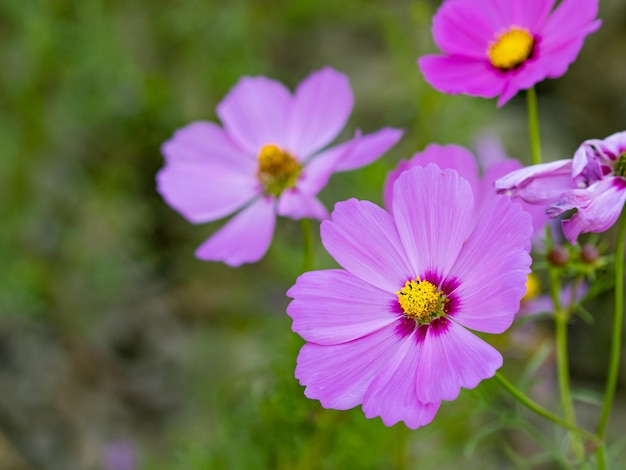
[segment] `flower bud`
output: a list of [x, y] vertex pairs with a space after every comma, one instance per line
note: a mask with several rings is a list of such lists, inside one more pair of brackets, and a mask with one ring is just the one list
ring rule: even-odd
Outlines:
[[580, 258], [585, 263], [590, 264], [594, 263], [599, 257], [599, 251], [597, 247], [590, 244], [586, 244], [581, 247]]
[[568, 263], [569, 259], [569, 251], [565, 247], [561, 245], [556, 245], [558, 246], [553, 247], [547, 255], [547, 258], [550, 263], [555, 266], [564, 266]]

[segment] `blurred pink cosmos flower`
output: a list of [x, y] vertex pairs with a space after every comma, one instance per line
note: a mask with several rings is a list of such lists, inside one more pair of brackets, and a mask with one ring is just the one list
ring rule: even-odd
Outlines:
[[496, 187], [498, 191], [547, 208], [546, 213], [552, 217], [556, 217], [569, 210], [578, 209], [570, 218], [562, 221], [563, 232], [568, 241], [574, 244], [581, 233], [606, 231], [616, 222], [626, 201], [626, 130], [612, 135], [603, 140], [587, 140], [576, 151], [573, 158], [531, 166], [515, 171], [496, 181]]
[[601, 21], [596, 19], [599, 0], [564, 0], [552, 11], [557, 0], [455, 0], [444, 2], [433, 19], [433, 34], [435, 42], [445, 55], [431, 55], [420, 58], [418, 64], [427, 81], [435, 88], [443, 92], [453, 94], [461, 93], [489, 98], [499, 96], [498, 106], [502, 106], [521, 90], [529, 88], [546, 78], [557, 78], [564, 74], [581, 49], [586, 36], [600, 28]]
[[[540, 283], [536, 275], [532, 272], [528, 277], [526, 293], [522, 299], [518, 316], [523, 316], [545, 314], [555, 314], [555, 306], [551, 295], [544, 295], [540, 294]], [[584, 299], [589, 290], [587, 282], [577, 283], [572, 282], [564, 285], [559, 293], [559, 300], [561, 308], [566, 308], [571, 310]]]
[[361, 404], [367, 418], [380, 416], [387, 427], [401, 421], [413, 429], [428, 423], [434, 418], [441, 401], [455, 399], [462, 388], [473, 388], [483, 379], [491, 377], [502, 364], [501, 354], [467, 329], [499, 334], [510, 326], [523, 296], [531, 259], [528, 253], [532, 229], [530, 217], [508, 198], [500, 196], [491, 198], [480, 213], [475, 213], [471, 184], [454, 171], [431, 164], [403, 172], [394, 183], [392, 211], [388, 212], [372, 203], [353, 199], [336, 204], [330, 220], [321, 224], [323, 246], [343, 268], [304, 273], [286, 294], [293, 299], [286, 310], [293, 319], [293, 330], [307, 341], [299, 353], [295, 375], [306, 388], [305, 396], [319, 400], [325, 408], [348, 409]]
[[[494, 184], [497, 179], [523, 166], [519, 161], [507, 157], [498, 139], [484, 137], [479, 143], [479, 159], [482, 163], [483, 169], [483, 177], [479, 178], [476, 160], [470, 151], [460, 146], [452, 144], [445, 145], [433, 144], [428, 145], [424, 150], [413, 155], [410, 160], [402, 160], [395, 169], [388, 174], [383, 191], [384, 204], [388, 210], [392, 210], [393, 185], [402, 172], [417, 166], [424, 167], [433, 162], [443, 169], [452, 169], [469, 182], [473, 192], [475, 209], [478, 213], [489, 200], [497, 195]], [[522, 208], [532, 216], [535, 238], [543, 235], [545, 225], [549, 219], [542, 207], [520, 201]]]
[[322, 219], [327, 217], [327, 211], [316, 196], [327, 183], [332, 173], [354, 169], [368, 164], [377, 159], [401, 138], [402, 132], [389, 127], [363, 137], [359, 133], [350, 141], [322, 151], [342, 130], [352, 110], [353, 97], [347, 76], [327, 67], [312, 74], [301, 83], [293, 95], [280, 83], [264, 77], [243, 77], [231, 90], [217, 107], [217, 113], [223, 124], [223, 128], [211, 122], [195, 122], [179, 130], [162, 147], [166, 165], [157, 174], [158, 190], [168, 204], [193, 223], [202, 223], [216, 220], [240, 211], [197, 249], [196, 256], [202, 260], [222, 261], [232, 266], [258, 261], [266, 252], [271, 242], [277, 214], [294, 219], [307, 218]]

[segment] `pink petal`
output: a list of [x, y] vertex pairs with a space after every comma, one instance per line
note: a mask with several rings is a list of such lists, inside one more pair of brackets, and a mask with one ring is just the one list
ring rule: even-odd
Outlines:
[[224, 131], [221, 127], [213, 123], [204, 121], [196, 121], [176, 131], [171, 139], [167, 140], [163, 145], [161, 150], [168, 164], [180, 163], [209, 163], [212, 165], [239, 170], [244, 173], [254, 174], [257, 167], [256, 155], [246, 153], [238, 147]]
[[287, 314], [293, 318], [292, 330], [308, 341], [324, 345], [340, 344], [358, 339], [398, 321], [400, 315], [392, 311], [391, 305], [398, 302], [396, 295], [383, 291], [368, 284], [346, 271], [337, 269], [304, 273], [297, 279], [296, 283], [286, 294], [293, 299], [287, 308]]
[[[470, 2], [466, 1], [446, 2], [441, 6], [433, 18], [433, 24], [432, 31], [435, 42], [441, 51], [449, 55], [458, 55], [484, 61], [490, 42], [495, 39], [496, 33], [500, 30], [502, 25], [497, 26], [490, 24], [489, 17], [481, 8], [477, 8], [474, 0]], [[488, 8], [490, 3], [486, 3], [483, 8]]]
[[547, 204], [555, 200], [565, 192], [573, 188], [574, 184], [572, 180], [572, 159], [565, 159], [548, 163], [544, 163], [522, 168], [511, 173], [497, 180], [495, 183], [496, 190], [501, 194], [505, 194], [511, 197], [518, 197], [529, 203], [540, 204]]
[[391, 128], [383, 128], [373, 133], [355, 137], [354, 142], [349, 141], [341, 145], [350, 146], [350, 150], [338, 159], [335, 171], [339, 172], [348, 171], [366, 166], [376, 160], [380, 157], [399, 141], [403, 134], [402, 130]]
[[466, 2], [474, 8], [479, 9], [484, 16], [490, 19], [493, 28], [496, 33], [500, 33], [507, 30], [512, 26], [524, 28], [534, 33], [543, 26], [556, 0], [471, 0]]
[[581, 183], [579, 187], [586, 187], [604, 178], [605, 174], [603, 166], [612, 165], [613, 160], [619, 156], [621, 152], [617, 149], [612, 149], [613, 145], [607, 145], [606, 140], [595, 139], [591, 139], [583, 142], [576, 151], [572, 160], [572, 174], [576, 181]]
[[479, 134], [474, 141], [474, 146], [479, 164], [484, 171], [488, 171], [492, 166], [504, 161], [511, 161], [497, 134], [489, 131]]
[[480, 195], [480, 200], [477, 206], [480, 207], [489, 200], [497, 195], [495, 184], [496, 181], [517, 170], [522, 168], [522, 164], [517, 160], [506, 158], [492, 165], [489, 169], [485, 171], [480, 184], [480, 190], [478, 191]]
[[581, 233], [593, 232], [598, 233], [606, 231], [617, 221], [626, 201], [626, 181], [621, 177], [610, 177], [595, 183], [581, 191], [587, 195], [584, 205], [577, 206], [578, 210], [571, 218], [562, 222], [563, 233], [570, 243], [575, 244], [578, 237]]
[[543, 52], [549, 54], [564, 48], [568, 43], [577, 39], [581, 40], [590, 33], [595, 31], [600, 27], [601, 23], [599, 20], [595, 20], [598, 14], [599, 0], [563, 0], [549, 18], [542, 32], [543, 41], [542, 42]]
[[497, 35], [515, 26], [523, 28], [535, 33], [542, 28], [554, 4], [554, 0], [458, 0], [454, 2], [445, 2], [438, 11], [433, 20], [433, 36], [438, 47], [449, 55], [457, 55], [477, 59], [484, 59], [491, 42], [496, 41]]
[[432, 163], [424, 168], [417, 167], [404, 172], [395, 183], [393, 197], [393, 215], [402, 244], [413, 269], [413, 275], [423, 275], [428, 272], [444, 278], [454, 262], [470, 231], [474, 214], [473, 196], [470, 184], [453, 170], [442, 170]]
[[256, 156], [259, 152], [263, 145], [272, 143], [281, 146], [285, 146], [287, 133], [287, 116], [292, 100], [290, 93], [281, 83], [264, 77], [242, 77], [225, 97], [217, 107], [217, 113], [228, 133], [246, 152]]
[[519, 307], [520, 302], [526, 291], [525, 285], [530, 268], [531, 260], [529, 254], [532, 231], [531, 217], [517, 205], [504, 196], [496, 196], [487, 203], [448, 276], [458, 286], [451, 295], [454, 300], [454, 310], [449, 314], [453, 319], [464, 326], [479, 331], [491, 333], [501, 333], [510, 326]]
[[388, 174], [383, 190], [385, 205], [390, 211], [392, 207], [392, 203], [393, 185], [402, 172], [407, 170], [416, 166], [424, 167], [431, 163], [435, 164], [442, 169], [452, 169], [458, 172], [461, 177], [466, 179], [470, 184], [475, 195], [479, 185], [478, 180], [478, 171], [475, 158], [468, 150], [460, 146], [452, 144], [448, 145], [430, 144], [421, 152], [414, 154], [409, 162], [401, 162], [396, 170], [394, 170]]
[[395, 352], [399, 341], [403, 336], [393, 324], [354, 341], [330, 346], [319, 345], [314, 343], [308, 343], [303, 346], [298, 356], [295, 374], [301, 385], [306, 386], [305, 395], [310, 398], [319, 400], [324, 407], [345, 410], [356, 406], [363, 402], [363, 397], [373, 378]]
[[275, 225], [274, 200], [270, 198], [260, 198], [236, 215], [199, 247], [195, 254], [197, 258], [208, 261], [221, 261], [235, 268], [244, 263], [250, 263], [258, 261], [263, 257], [270, 245]]
[[212, 167], [210, 162], [205, 164], [195, 164], [177, 163], [169, 164], [157, 173], [157, 190], [168, 204], [175, 209], [188, 220], [194, 223], [201, 223], [219, 219], [233, 212], [258, 195], [258, 185], [255, 179], [228, 169], [217, 167]]
[[395, 293], [409, 279], [417, 274], [411, 269], [399, 238], [391, 215], [373, 203], [351, 199], [344, 202], [337, 203], [331, 216], [332, 220], [321, 222], [321, 238], [326, 249], [337, 262], [348, 271], [366, 282], [387, 292]]
[[193, 223], [200, 223], [215, 220], [230, 214], [245, 204], [258, 194], [258, 183], [255, 176], [256, 162], [240, 150], [216, 124], [205, 122], [195, 122], [177, 131], [174, 136], [163, 144], [162, 151], [166, 159], [166, 166], [157, 173], [157, 189], [167, 203]]
[[284, 191], [279, 198], [277, 208], [278, 215], [296, 220], [307, 218], [321, 220], [328, 218], [328, 212], [324, 206], [315, 196], [311, 196], [304, 194], [297, 188], [293, 188]]
[[610, 150], [613, 155], [617, 157], [626, 151], [626, 131], [620, 131], [622, 132], [617, 132], [609, 136], [603, 140], [606, 146]]
[[493, 68], [486, 58], [482, 60], [474, 59], [456, 55], [447, 57], [430, 55], [419, 58], [418, 64], [427, 82], [437, 90], [450, 94], [460, 94], [460, 93], [488, 98], [494, 97], [500, 94], [506, 82], [506, 75]]
[[556, 78], [562, 76], [567, 70], [570, 64], [574, 62], [582, 48], [585, 37], [589, 34], [596, 31], [601, 25], [601, 21], [595, 19], [598, 12], [598, 0], [564, 0], [559, 5], [547, 22], [542, 33], [542, 38], [537, 52], [538, 64], [544, 71], [547, 77]]
[[418, 161], [414, 158], [410, 160], [401, 160], [396, 167], [387, 174], [383, 188], [383, 203], [386, 210], [392, 213], [393, 197], [393, 187], [398, 177], [405, 171], [418, 165]]
[[355, 169], [366, 165], [377, 159], [399, 140], [402, 135], [402, 131], [390, 128], [384, 128], [374, 133], [362, 136], [358, 130], [353, 139], [328, 149], [312, 158], [305, 166], [297, 187], [305, 194], [316, 195], [327, 183], [333, 173]]
[[[480, 208], [490, 198], [496, 195], [495, 182], [499, 179], [514, 171], [516, 171], [522, 167], [521, 163], [517, 160], [511, 159], [507, 159], [493, 165], [485, 172], [482, 183]], [[544, 205], [532, 204], [526, 202], [521, 199], [517, 198], [512, 201], [520, 204], [523, 210], [531, 215], [534, 230], [532, 238], [541, 237], [545, 234], [545, 225], [549, 222], [549, 218], [545, 212], [546, 209]]]
[[287, 138], [288, 148], [303, 160], [326, 145], [336, 137], [345, 125], [353, 107], [353, 97], [350, 85], [346, 76], [329, 67], [327, 67], [310, 75], [297, 88], [289, 115]]
[[319, 191], [325, 187], [333, 173], [336, 171], [339, 161], [347, 156], [358, 143], [361, 138], [361, 134], [357, 131], [355, 138], [336, 146], [332, 147], [313, 157], [310, 161], [305, 164], [302, 174], [297, 184], [298, 189], [303, 193], [313, 196], [319, 193]]
[[443, 319], [433, 323], [425, 329], [416, 370], [417, 378], [416, 388], [418, 399], [426, 403], [434, 403], [444, 400], [453, 400], [457, 398], [461, 388], [471, 389], [477, 386], [479, 382], [494, 375], [496, 371], [502, 364], [502, 355], [491, 346], [453, 321]]
[[541, 66], [541, 59], [537, 58], [533, 59], [528, 60], [517, 69], [502, 73], [506, 74], [506, 80], [500, 96], [497, 102], [497, 106], [501, 107], [516, 95], [519, 91], [529, 89], [537, 83], [544, 80], [548, 75], [545, 67]]
[[417, 378], [418, 349], [416, 345], [415, 334], [403, 338], [394, 355], [380, 370], [368, 388], [363, 399], [363, 410], [367, 418], [380, 416], [385, 426], [391, 426], [403, 420], [409, 429], [415, 429], [432, 421], [440, 405], [439, 401], [428, 404], [420, 402], [417, 397], [416, 388]]
[[522, 302], [517, 316], [526, 315], [536, 315], [546, 313], [554, 313], [554, 304], [550, 296], [543, 295]]
[[514, 25], [528, 29], [531, 33], [535, 33], [543, 28], [546, 21], [554, 5], [555, 0], [499, 0], [501, 5], [506, 4], [510, 4], [511, 8], [510, 25]]

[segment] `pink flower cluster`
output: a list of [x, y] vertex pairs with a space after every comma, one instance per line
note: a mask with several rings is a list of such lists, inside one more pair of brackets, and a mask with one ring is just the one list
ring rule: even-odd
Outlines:
[[[260, 260], [270, 245], [277, 217], [321, 219], [321, 242], [340, 268], [303, 273], [286, 294], [292, 299], [286, 311], [293, 320], [293, 330], [306, 340], [299, 354], [295, 373], [309, 398], [318, 399], [325, 408], [346, 409], [361, 405], [367, 418], [380, 417], [387, 426], [402, 422], [413, 429], [432, 421], [442, 401], [455, 399], [463, 388], [473, 388], [482, 380], [493, 376], [502, 363], [501, 354], [473, 332], [502, 333], [511, 325], [526, 291], [531, 262], [531, 237], [541, 234], [548, 218], [575, 211], [563, 224], [564, 235], [574, 244], [581, 233], [604, 231], [614, 223], [626, 202], [626, 132], [584, 142], [572, 158], [523, 168], [515, 159], [486, 157], [481, 178], [474, 156], [461, 146], [432, 144], [388, 174], [383, 193], [385, 208], [355, 199], [337, 203], [330, 217], [317, 196], [334, 173], [359, 168], [376, 160], [399, 140], [403, 132], [389, 127], [327, 148], [345, 126], [354, 104], [348, 78], [328, 67], [307, 76], [293, 94], [280, 83], [264, 77], [242, 77], [216, 108], [222, 127], [212, 122], [195, 122], [179, 130], [162, 147], [166, 165], [157, 174], [157, 189], [167, 203], [195, 224], [233, 217], [197, 249], [196, 257], [235, 266]], [[599, 29], [598, 0], [561, 0], [526, 0], [446, 0], [433, 18], [433, 37], [443, 54], [419, 58], [419, 67], [429, 83], [440, 91], [498, 98], [499, 106], [543, 79], [561, 77], [576, 58], [587, 35]]]

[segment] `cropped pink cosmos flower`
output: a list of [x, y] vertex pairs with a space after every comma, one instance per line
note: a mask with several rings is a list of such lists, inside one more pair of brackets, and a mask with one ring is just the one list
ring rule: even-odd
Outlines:
[[508, 198], [500, 196], [492, 198], [477, 215], [474, 210], [474, 199], [470, 184], [455, 171], [430, 164], [403, 172], [394, 184], [392, 211], [388, 212], [372, 203], [353, 199], [336, 204], [330, 219], [321, 224], [322, 241], [329, 253], [344, 268], [309, 272], [300, 276], [287, 295], [293, 299], [286, 310], [293, 320], [292, 329], [307, 341], [299, 353], [295, 375], [306, 388], [305, 396], [320, 401], [325, 408], [348, 409], [361, 404], [367, 418], [380, 416], [387, 427], [401, 421], [413, 429], [428, 423], [434, 418], [441, 401], [455, 399], [462, 388], [473, 388], [482, 380], [492, 376], [502, 364], [501, 354], [467, 329], [499, 334], [511, 325], [522, 298], [531, 260], [529, 254], [531, 227], [530, 217]]
[[345, 125], [353, 106], [353, 95], [346, 76], [330, 68], [325, 68], [312, 74], [301, 83], [293, 95], [280, 83], [264, 77], [243, 77], [216, 108], [224, 128], [210, 122], [195, 122], [177, 131], [162, 147], [166, 165], [157, 174], [157, 189], [167, 203], [194, 224], [213, 221], [240, 211], [197, 249], [196, 256], [204, 260], [221, 261], [232, 266], [258, 261], [266, 252], [271, 242], [277, 215], [296, 219], [307, 218], [322, 219], [327, 217], [327, 211], [316, 196], [327, 183], [332, 173], [350, 170], [366, 165], [377, 159], [401, 138], [402, 132], [390, 127], [362, 137], [359, 132], [352, 140], [322, 151], [339, 133]]
[[[424, 150], [413, 155], [410, 160], [401, 160], [396, 169], [391, 171], [387, 176], [383, 191], [383, 200], [386, 208], [391, 210], [392, 206], [393, 185], [402, 172], [417, 166], [424, 167], [433, 162], [443, 169], [452, 169], [458, 172], [460, 176], [468, 181], [472, 189], [475, 203], [475, 210], [479, 211], [489, 200], [497, 195], [494, 183], [497, 179], [523, 166], [518, 160], [507, 158], [498, 140], [483, 139], [480, 146], [479, 159], [482, 163], [483, 169], [482, 179], [478, 175], [478, 166], [476, 160], [470, 151], [460, 146], [452, 144], [445, 145], [433, 144], [428, 145]], [[534, 237], [542, 236], [545, 225], [549, 219], [542, 207], [519, 201], [523, 209], [531, 215], [534, 229]]]
[[616, 222], [626, 201], [626, 130], [612, 135], [603, 140], [587, 140], [576, 151], [573, 158], [528, 167], [515, 171], [496, 181], [496, 187], [498, 191], [534, 204], [542, 205], [549, 216], [556, 217], [572, 209], [578, 210], [569, 219], [561, 221], [563, 232], [568, 241], [574, 244], [581, 233], [606, 231]]
[[502, 106], [521, 90], [529, 88], [546, 78], [557, 78], [565, 73], [580, 51], [586, 36], [599, 28], [602, 22], [596, 19], [599, 0], [564, 0], [552, 11], [557, 0], [456, 0], [444, 2], [433, 19], [433, 34], [435, 42], [445, 55], [431, 55], [420, 58], [418, 64], [427, 81], [435, 88], [445, 93], [456, 94], [460, 93], [488, 98], [499, 96], [498, 106]]

